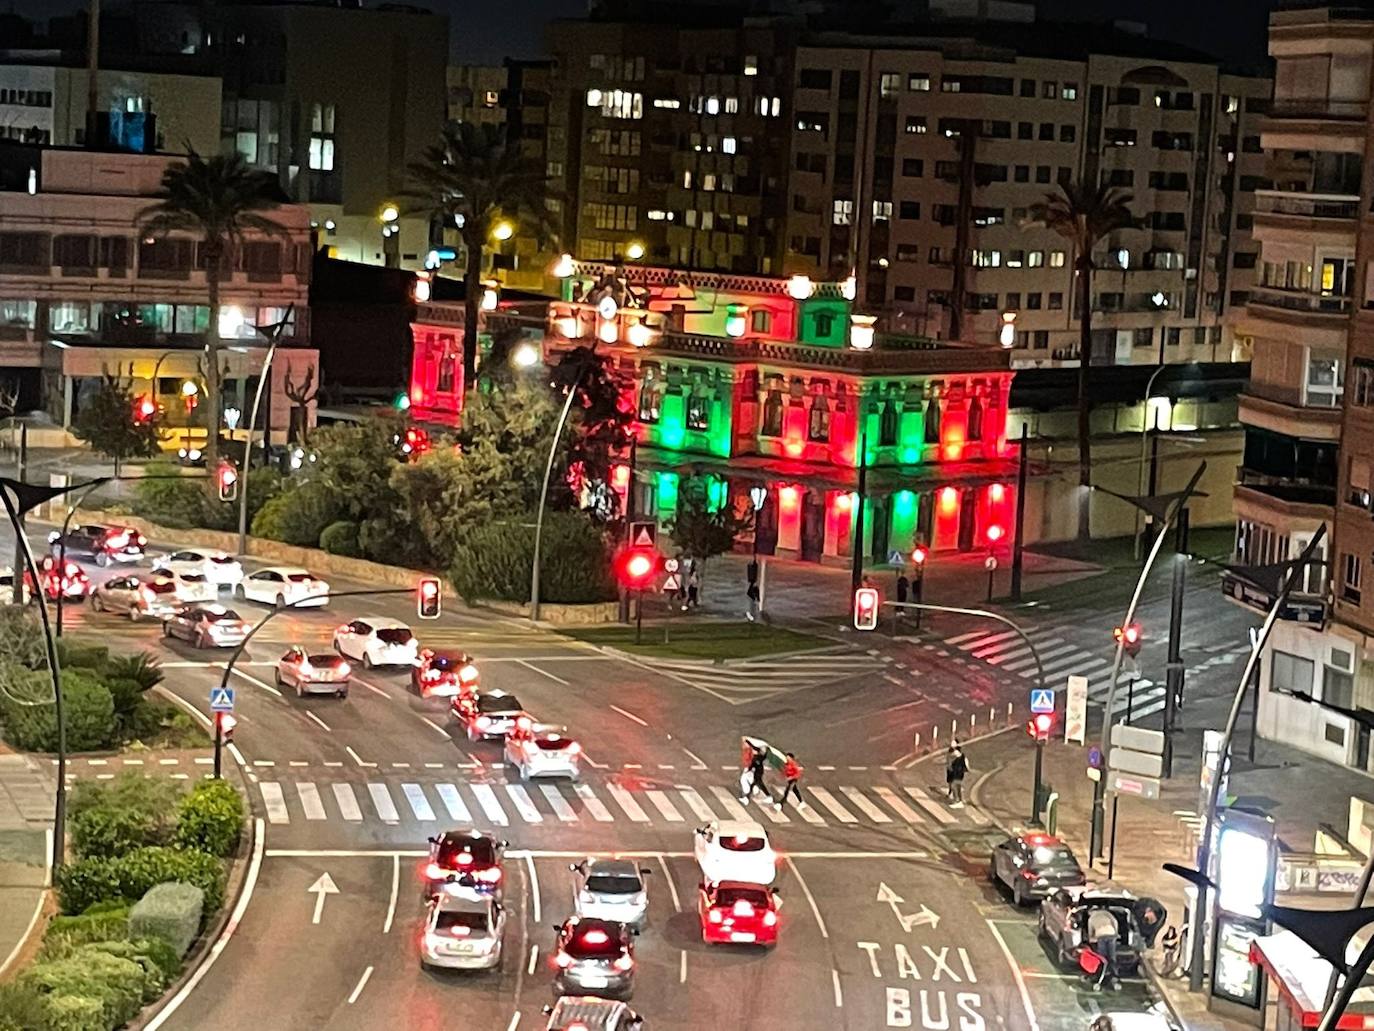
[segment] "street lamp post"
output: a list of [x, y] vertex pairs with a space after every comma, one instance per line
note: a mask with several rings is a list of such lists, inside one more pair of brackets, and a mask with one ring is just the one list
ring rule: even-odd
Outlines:
[[540, 619], [540, 586], [542, 525], [551, 476], [560, 440], [585, 369], [585, 367], [568, 388], [568, 394], [560, 414], [551, 443], [542, 484], [536, 519], [530, 593], [529, 618], [533, 621]]
[[749, 572], [747, 593], [751, 607], [751, 617], [761, 617], [764, 610], [764, 593], [766, 582], [766, 563], [760, 561], [758, 537], [758, 524], [761, 512], [767, 500], [768, 491], [765, 486], [756, 484], [750, 488], [749, 495], [754, 514], [754, 518], [751, 568]]
[[[251, 468], [251, 453], [253, 436], [265, 387], [270, 377], [270, 370], [278, 345], [288, 323], [293, 317], [294, 307], [293, 303], [287, 309], [281, 321], [267, 326], [254, 327], [268, 340], [268, 348], [263, 363], [245, 435], [243, 474], [239, 488], [238, 539], [238, 553], [243, 556], [247, 554], [248, 504], [249, 472]], [[264, 427], [264, 443], [270, 441], [270, 427]]]
[[[58, 542], [57, 568], [56, 572], [58, 587], [56, 602], [56, 636], [62, 637], [64, 625], [63, 620], [65, 596], [64, 580], [66, 564], [66, 541], [73, 515], [91, 492], [109, 481], [110, 477], [101, 477], [86, 484], [80, 497], [68, 506], [62, 525]], [[42, 585], [35, 579], [38, 589], [42, 591]]]
[[864, 512], [866, 504], [867, 460], [867, 416], [866, 407], [861, 400], [857, 411], [860, 428], [858, 450], [857, 500], [854, 521], [854, 531], [852, 549], [851, 594], [859, 589], [863, 579], [864, 553]]
[[[1149, 433], [1155, 420], [1149, 406], [1155, 381], [1169, 366], [1162, 363], [1151, 375], [1147, 381], [1143, 402], [1140, 453], [1138, 468], [1138, 493], [1142, 495], [1146, 494], [1146, 458]], [[1133, 558], [1139, 559], [1141, 554], [1140, 525], [1141, 510], [1137, 509], [1134, 520]]]

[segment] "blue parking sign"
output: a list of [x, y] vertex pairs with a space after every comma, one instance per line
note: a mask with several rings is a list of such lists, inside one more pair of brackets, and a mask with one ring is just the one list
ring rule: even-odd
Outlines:
[[235, 705], [235, 693], [233, 688], [223, 687], [212, 687], [210, 691], [210, 709], [215, 712], [233, 712]]
[[1053, 713], [1055, 709], [1055, 693], [1053, 689], [1045, 688], [1030, 689], [1030, 709], [1033, 714], [1048, 713]]

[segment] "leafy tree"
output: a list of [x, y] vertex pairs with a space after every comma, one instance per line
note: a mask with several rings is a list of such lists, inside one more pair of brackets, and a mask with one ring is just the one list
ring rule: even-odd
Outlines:
[[149, 458], [159, 454], [160, 427], [158, 414], [145, 419], [135, 411], [136, 400], [126, 381], [106, 373], [94, 394], [84, 399], [72, 423], [73, 434], [100, 454], [113, 460], [115, 476], [119, 475], [121, 462], [130, 458]]
[[704, 563], [709, 559], [730, 551], [736, 538], [753, 525], [753, 510], [742, 516], [728, 501], [713, 509], [705, 482], [697, 478], [684, 482], [680, 490], [678, 510], [675, 518], [667, 527], [674, 541], [683, 554]]
[[609, 486], [612, 465], [623, 455], [633, 439], [636, 414], [610, 358], [597, 352], [591, 347], [578, 347], [566, 352], [550, 371], [555, 398], [560, 404], [569, 388], [578, 391], [574, 406], [577, 416], [568, 447], [569, 467], [577, 472], [584, 500], [592, 515], [604, 522], [620, 516], [618, 496]]
[[[562, 401], [552, 397], [544, 387], [520, 381], [505, 390], [469, 395], [458, 442], [471, 486], [471, 497], [482, 499], [495, 513], [534, 512], [538, 506], [549, 450]], [[567, 478], [568, 463], [567, 446], [569, 435], [563, 435], [550, 480], [549, 508], [566, 508], [573, 500]]]
[[199, 263], [206, 270], [209, 316], [205, 342], [206, 358], [207, 468], [214, 470], [219, 464], [219, 431], [221, 411], [219, 312], [221, 282], [227, 259], [248, 233], [282, 234], [283, 226], [262, 214], [287, 201], [274, 174], [250, 168], [239, 153], [223, 154], [204, 158], [192, 148], [184, 161], [170, 164], [164, 173], [158, 203], [139, 212], [140, 232], [158, 238], [177, 231], [194, 235], [200, 244]]
[[542, 242], [556, 237], [556, 226], [546, 201], [553, 196], [543, 161], [524, 155], [517, 140], [507, 140], [503, 126], [463, 122], [445, 128], [439, 141], [427, 149], [422, 160], [409, 166], [411, 185], [406, 193], [447, 226], [456, 224], [466, 253], [464, 343], [464, 390], [470, 393], [475, 382], [482, 276], [486, 250], [497, 224], [509, 220], [519, 233], [532, 234]]
[[[463, 536], [455, 552], [450, 579], [458, 593], [471, 603], [480, 600], [528, 601], [532, 563], [535, 517], [530, 511], [505, 519], [482, 523]], [[581, 512], [556, 512], [545, 515], [541, 548], [541, 599], [547, 603], [583, 604], [615, 600], [617, 593], [605, 531]]]
[[1045, 200], [1032, 206], [1027, 225], [1048, 228], [1064, 238], [1071, 247], [1078, 278], [1079, 296], [1080, 358], [1077, 399], [1080, 500], [1078, 535], [1080, 539], [1090, 538], [1091, 441], [1090, 436], [1090, 371], [1092, 352], [1092, 274], [1095, 268], [1093, 253], [1097, 246], [1112, 233], [1139, 224], [1129, 208], [1133, 199], [1130, 194], [1106, 185], [1094, 186], [1085, 182], [1060, 184], [1058, 193], [1047, 194]]
[[323, 524], [342, 518], [357, 522], [396, 510], [400, 500], [390, 486], [390, 477], [400, 459], [394, 439], [403, 429], [401, 420], [393, 416], [379, 416], [354, 425], [341, 425], [318, 428], [312, 436], [312, 446], [319, 457], [311, 481], [333, 491], [342, 508]]

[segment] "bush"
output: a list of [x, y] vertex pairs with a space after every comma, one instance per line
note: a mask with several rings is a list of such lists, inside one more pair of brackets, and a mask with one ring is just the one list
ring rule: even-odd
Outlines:
[[320, 533], [319, 546], [328, 553], [348, 557], [361, 557], [361, 550], [359, 540], [359, 527], [357, 523], [341, 520], [330, 524]]
[[[74, 752], [109, 748], [115, 743], [114, 706], [111, 692], [90, 673], [82, 670], [64, 670], [62, 674], [64, 697], [67, 747]], [[50, 703], [38, 705], [21, 705], [10, 702], [0, 704], [0, 717], [3, 721], [6, 739], [19, 749], [27, 751], [52, 752], [57, 750], [57, 730], [54, 705]]]
[[107, 1031], [108, 1026], [106, 1008], [100, 997], [61, 995], [44, 997], [42, 1022], [37, 1026], [46, 1031]]
[[285, 491], [265, 504], [252, 522], [252, 535], [299, 546], [318, 547], [323, 530], [343, 514], [341, 501], [336, 491], [319, 481], [308, 481], [292, 489]]
[[95, 904], [110, 901], [118, 901], [122, 904], [130, 904], [122, 895], [119, 876], [118, 860], [92, 856], [64, 865], [58, 874], [56, 887], [60, 906], [65, 914], [81, 914]]
[[153, 846], [136, 849], [118, 858], [89, 857], [63, 867], [58, 879], [58, 898], [65, 913], [80, 913], [93, 904], [113, 899], [139, 900], [155, 885], [171, 881], [179, 881], [198, 886], [204, 893], [204, 913], [214, 913], [223, 902], [224, 871], [218, 859], [201, 852]]
[[103, 674], [108, 668], [110, 661], [109, 647], [65, 637], [57, 640], [57, 648], [60, 665], [63, 670], [81, 670]]
[[237, 848], [245, 817], [244, 804], [237, 790], [225, 780], [206, 780], [199, 783], [181, 800], [174, 840], [178, 847], [197, 850], [216, 856], [224, 857], [234, 852]]
[[133, 938], [131, 943], [136, 946], [140, 954], [145, 956], [153, 962], [163, 974], [169, 983], [180, 972], [182, 958], [171, 944], [161, 939], [153, 937]]
[[104, 665], [104, 672], [109, 678], [129, 679], [139, 684], [141, 690], [146, 691], [161, 683], [164, 677], [159, 661], [152, 653], [144, 651], [133, 655], [121, 655], [109, 656]]
[[78, 856], [115, 858], [138, 848], [153, 845], [167, 845], [173, 841], [182, 790], [177, 782], [125, 772], [111, 782], [81, 782], [72, 798], [70, 816], [74, 848]]
[[47, 1025], [48, 1000], [32, 985], [12, 982], [0, 985], [0, 1031], [34, 1031]]
[[[546, 514], [541, 551], [541, 600], [552, 603], [589, 603], [613, 600], [618, 596], [604, 533], [584, 515], [574, 512]], [[450, 577], [455, 589], [470, 602], [487, 599], [523, 602], [528, 599], [530, 571], [533, 559], [533, 518], [517, 518], [509, 521], [488, 523], [471, 529], [458, 544]]]
[[[17, 981], [21, 984], [33, 985], [40, 993], [49, 995], [48, 1016], [42, 1027], [56, 1029], [95, 1027], [102, 1031], [122, 1026], [135, 1016], [143, 1007], [149, 979], [144, 968], [133, 960], [96, 951], [88, 945], [67, 958], [37, 963], [24, 972]], [[103, 1024], [86, 1024], [95, 1011], [86, 1003], [72, 1000], [96, 1000]]]
[[206, 481], [181, 475], [179, 467], [164, 462], [146, 466], [145, 477], [168, 477], [139, 479], [134, 488], [133, 513], [163, 526], [180, 529], [207, 526], [208, 495]]
[[95, 912], [98, 907], [79, 915], [54, 917], [49, 924], [44, 935], [43, 954], [58, 957], [70, 949], [93, 942], [123, 940], [129, 936], [129, 908], [118, 904]]
[[183, 957], [200, 931], [204, 900], [203, 892], [193, 885], [173, 882], [154, 885], [132, 909], [128, 921], [129, 933], [134, 937], [160, 940], [170, 946], [178, 958]]

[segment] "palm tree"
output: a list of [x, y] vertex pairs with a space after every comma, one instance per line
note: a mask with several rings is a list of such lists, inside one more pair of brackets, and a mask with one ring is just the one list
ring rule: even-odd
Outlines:
[[465, 249], [464, 390], [470, 390], [475, 382], [482, 272], [488, 243], [500, 222], [509, 221], [523, 233], [531, 234], [542, 244], [557, 237], [556, 226], [546, 202], [553, 197], [543, 163], [520, 152], [517, 142], [508, 141], [503, 128], [487, 124], [459, 123], [445, 128], [439, 141], [425, 150], [424, 159], [409, 166], [411, 183], [407, 193], [428, 212], [457, 227]]
[[1113, 232], [1138, 225], [1129, 207], [1133, 199], [1131, 195], [1114, 187], [1103, 185], [1095, 187], [1081, 182], [1061, 183], [1058, 193], [1047, 194], [1045, 200], [1032, 206], [1026, 226], [1041, 226], [1052, 230], [1070, 243], [1078, 280], [1078, 305], [1080, 333], [1077, 401], [1080, 498], [1078, 538], [1090, 538], [1090, 485], [1091, 481], [1090, 400], [1089, 385], [1092, 350], [1092, 275], [1094, 268], [1093, 253], [1098, 244]]
[[163, 175], [158, 203], [143, 209], [138, 216], [141, 233], [154, 239], [176, 231], [194, 235], [199, 241], [200, 262], [205, 267], [210, 320], [205, 333], [207, 441], [206, 446], [207, 469], [216, 470], [219, 460], [220, 391], [219, 336], [220, 287], [226, 259], [249, 232], [281, 234], [285, 228], [261, 213], [275, 209], [286, 200], [274, 174], [250, 168], [239, 154], [217, 155], [205, 158], [189, 147], [186, 160], [169, 165]]

